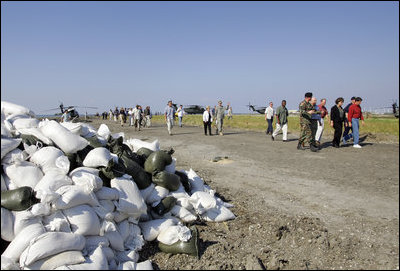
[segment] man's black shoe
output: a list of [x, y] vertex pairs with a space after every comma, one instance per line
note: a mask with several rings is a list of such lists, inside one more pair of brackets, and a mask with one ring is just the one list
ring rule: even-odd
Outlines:
[[273, 142], [275, 138], [272, 134], [271, 137], [271, 138]]
[[298, 150], [305, 150], [304, 146], [300, 143], [299, 143], [297, 147]]
[[310, 145], [310, 150], [313, 152], [317, 152], [319, 150], [318, 147], [316, 147], [313, 143], [311, 144]]

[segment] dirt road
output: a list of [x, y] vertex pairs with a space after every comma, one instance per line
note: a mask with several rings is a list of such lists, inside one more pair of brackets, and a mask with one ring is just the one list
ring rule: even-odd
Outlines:
[[[367, 139], [362, 143], [363, 149], [355, 149], [351, 146], [337, 149], [330, 147], [330, 138], [324, 138], [324, 148], [317, 153], [296, 150], [298, 135], [288, 134], [289, 142], [282, 142], [280, 134], [275, 141], [261, 132], [226, 130], [224, 136], [205, 136], [201, 127], [174, 127], [172, 136], [167, 135], [166, 126], [159, 124], [136, 133], [132, 127], [123, 127], [111, 121], [104, 121], [112, 132], [125, 132], [126, 138], [137, 138], [151, 141], [158, 138], [162, 148], [174, 147], [177, 160], [177, 169], [194, 169], [222, 198], [235, 206], [232, 210], [238, 217], [234, 220], [222, 223], [210, 223], [199, 225], [201, 254], [200, 259], [185, 255], [172, 255], [159, 252], [156, 242], [148, 245], [140, 259], [153, 259], [153, 268], [160, 269], [399, 269], [399, 145], [376, 143]], [[216, 162], [211, 162], [217, 156], [229, 158]], [[91, 123], [97, 129], [101, 121], [95, 120]]]

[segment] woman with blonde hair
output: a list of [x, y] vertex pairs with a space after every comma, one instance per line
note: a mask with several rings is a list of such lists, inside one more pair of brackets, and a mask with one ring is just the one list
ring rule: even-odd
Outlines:
[[203, 113], [203, 118], [204, 132], [206, 136], [207, 134], [207, 128], [209, 132], [210, 137], [212, 135], [211, 132], [211, 124], [213, 120], [212, 117], [212, 113], [210, 111], [210, 106], [207, 106], [205, 111]]

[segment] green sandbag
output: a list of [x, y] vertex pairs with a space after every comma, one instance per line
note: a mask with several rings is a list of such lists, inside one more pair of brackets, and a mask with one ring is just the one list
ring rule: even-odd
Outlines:
[[22, 142], [30, 146], [31, 145], [36, 145], [38, 141], [43, 147], [47, 146], [48, 145], [42, 142], [44, 141], [42, 141], [33, 135], [31, 135], [21, 134], [20, 136], [22, 140]]
[[160, 172], [164, 170], [166, 166], [172, 163], [172, 156], [166, 152], [162, 150], [158, 151], [156, 151], [150, 154], [150, 155], [146, 160], [144, 164], [144, 168], [146, 172], [153, 174], [157, 172]]
[[164, 252], [166, 253], [177, 254], [187, 254], [199, 258], [199, 242], [198, 231], [196, 227], [192, 226], [190, 228], [192, 236], [191, 238], [188, 242], [178, 241], [175, 243], [171, 245], [167, 245], [160, 242], [158, 244], [159, 249]]
[[180, 178], [178, 175], [164, 171], [160, 171], [162, 172], [157, 172], [153, 177], [152, 179], [155, 184], [163, 187], [169, 190], [170, 191], [175, 191], [180, 187], [181, 181], [180, 183]]
[[130, 174], [140, 190], [144, 189], [151, 185], [152, 181], [152, 177], [151, 174], [147, 173], [140, 165], [130, 158], [124, 153], [121, 157], [120, 157], [123, 162], [125, 167], [126, 167], [126, 174]]
[[80, 167], [82, 166], [82, 162], [78, 156], [77, 153], [72, 153], [74, 154], [65, 154], [67, 157], [70, 163], [70, 172], [76, 168]]
[[106, 176], [105, 175], [101, 169], [100, 169], [99, 173], [99, 177], [101, 178], [103, 182], [103, 186], [107, 187], [111, 187], [111, 179]]
[[77, 151], [77, 162], [82, 165], [83, 165], [83, 162], [85, 158], [90, 151], [94, 149], [94, 147], [90, 145], [87, 145], [84, 149]]
[[100, 147], [104, 147], [104, 146], [99, 140], [96, 135], [93, 135], [93, 136], [85, 138], [89, 143], [89, 145], [93, 147], [94, 148]]
[[24, 186], [13, 190], [1, 191], [1, 207], [3, 207], [9, 210], [14, 211], [22, 211], [27, 209], [33, 205], [41, 201], [35, 197], [35, 193], [33, 189], [32, 188], [27, 186]]
[[180, 180], [186, 192], [190, 194], [191, 190], [192, 189], [191, 184], [188, 178], [187, 174], [184, 173], [179, 171], [175, 171], [175, 174], [179, 176], [180, 178]]
[[120, 177], [124, 175], [126, 171], [126, 168], [122, 160], [119, 158], [118, 164], [117, 162], [116, 164], [112, 158], [108, 163], [107, 167], [101, 167], [100, 170], [104, 175], [106, 177], [109, 179], [114, 179], [112, 178]]
[[138, 149], [136, 153], [141, 156], [145, 158], [146, 159], [155, 151], [153, 151], [147, 148], [143, 147], [139, 149]]
[[175, 197], [169, 196], [167, 197], [166, 197], [156, 206], [151, 209], [158, 215], [161, 216], [170, 211], [176, 204], [177, 199]]
[[106, 145], [106, 148], [110, 150], [110, 152], [111, 152], [118, 155], [121, 154], [122, 150], [123, 141], [123, 137], [121, 136], [117, 138], [114, 138], [110, 136]]

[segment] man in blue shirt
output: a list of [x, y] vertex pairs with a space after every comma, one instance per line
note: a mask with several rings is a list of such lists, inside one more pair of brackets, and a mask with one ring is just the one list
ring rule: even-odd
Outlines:
[[175, 114], [175, 109], [172, 105], [172, 101], [168, 101], [168, 105], [165, 109], [164, 115], [165, 117], [165, 122], [166, 120], [169, 135], [172, 135], [172, 129], [174, 124]]

